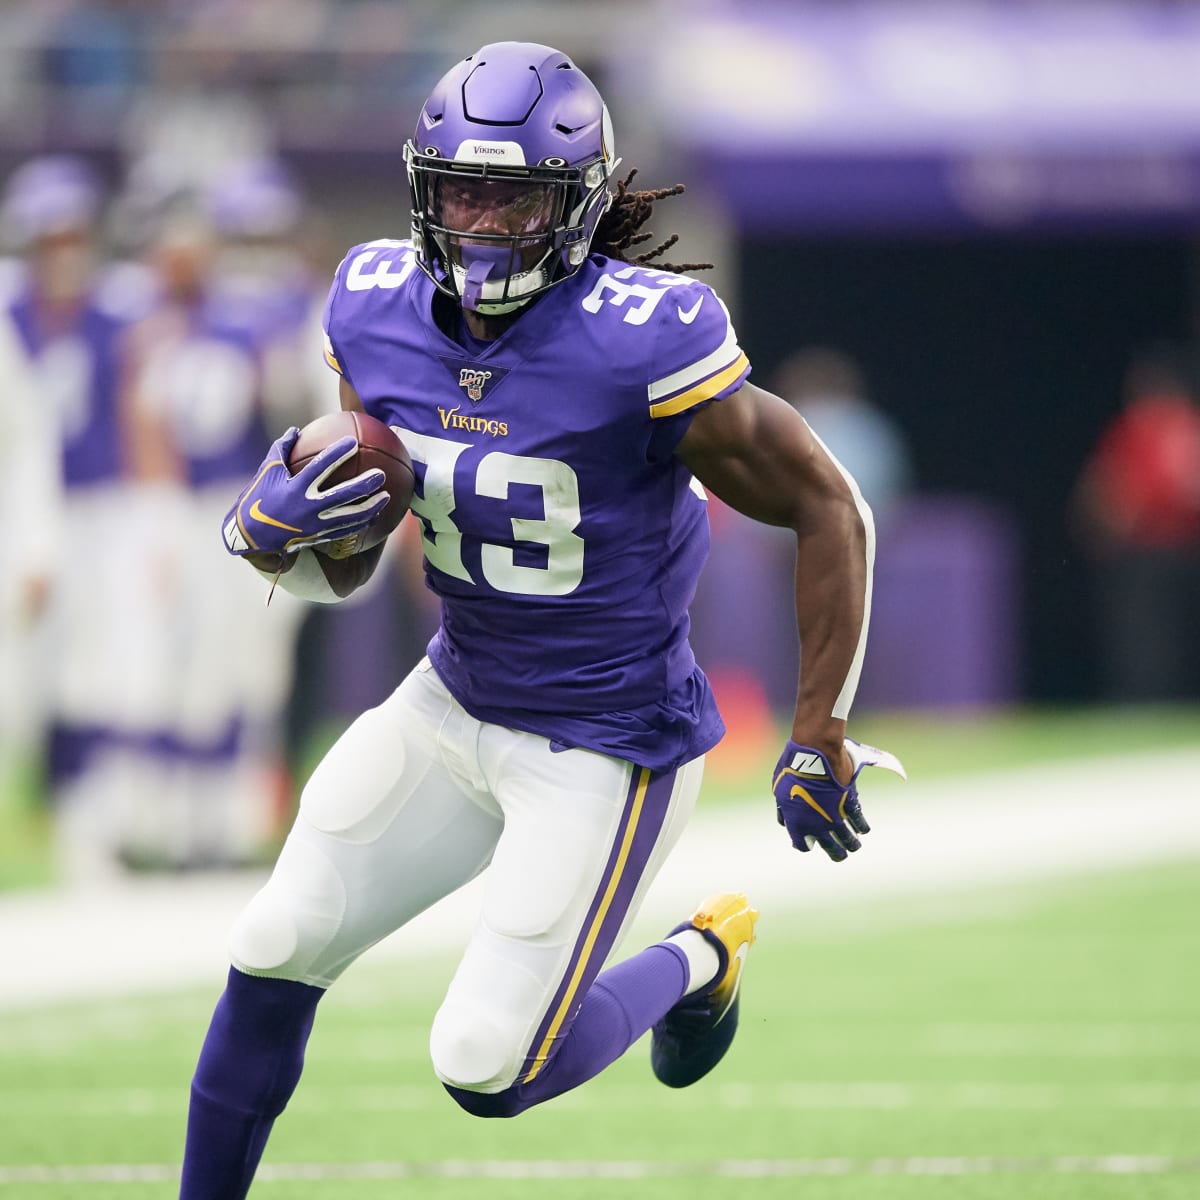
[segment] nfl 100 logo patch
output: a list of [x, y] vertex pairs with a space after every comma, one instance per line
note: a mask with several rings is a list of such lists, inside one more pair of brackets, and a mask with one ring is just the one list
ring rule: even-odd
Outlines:
[[503, 381], [509, 372], [508, 368], [490, 364], [485, 366], [464, 356], [448, 356], [438, 356], [442, 363], [473, 404], [477, 404], [491, 394]]
[[473, 402], [479, 402], [482, 398], [485, 385], [492, 375], [491, 371], [465, 367], [459, 370], [459, 386], [465, 389], [469, 399]]

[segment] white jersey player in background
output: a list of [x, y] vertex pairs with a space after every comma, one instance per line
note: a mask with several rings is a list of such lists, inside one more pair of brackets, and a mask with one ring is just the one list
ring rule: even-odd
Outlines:
[[0, 787], [28, 787], [28, 779], [35, 773], [45, 734], [46, 707], [44, 659], [50, 651], [44, 640], [45, 619], [63, 543], [62, 476], [56, 415], [39, 393], [36, 377], [19, 335], [7, 313], [0, 311], [0, 456], [0, 511], [9, 515], [9, 534], [0, 544]]

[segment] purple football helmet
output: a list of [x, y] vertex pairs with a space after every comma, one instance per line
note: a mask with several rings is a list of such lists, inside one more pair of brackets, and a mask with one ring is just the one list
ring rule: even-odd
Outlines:
[[299, 189], [283, 163], [265, 159], [242, 164], [224, 175], [215, 183], [208, 197], [208, 205], [215, 227], [225, 236], [245, 238], [280, 238], [294, 231], [302, 216], [303, 202]]
[[2, 211], [4, 231], [9, 241], [24, 246], [35, 239], [72, 231], [89, 229], [99, 217], [102, 191], [98, 176], [87, 161], [75, 155], [46, 155], [29, 160], [14, 172], [6, 187]]
[[510, 312], [576, 272], [586, 260], [599, 219], [611, 203], [608, 183], [616, 165], [610, 116], [596, 88], [565, 54], [540, 44], [504, 42], [487, 45], [451, 69], [435, 87], [421, 112], [405, 153], [412, 204], [412, 234], [418, 263], [441, 291], [455, 297], [464, 307], [487, 314]]

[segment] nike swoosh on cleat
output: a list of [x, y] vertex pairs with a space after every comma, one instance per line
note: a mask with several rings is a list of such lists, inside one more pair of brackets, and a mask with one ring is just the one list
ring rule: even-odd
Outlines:
[[702, 294], [690, 309], [685, 310], [677, 306], [677, 313], [682, 323], [687, 324], [691, 324], [695, 319], [705, 298]]
[[249, 510], [249, 515], [257, 521], [291, 532], [302, 532], [299, 528], [282, 522], [273, 518], [262, 511], [260, 499], [256, 499], [252, 504]]
[[743, 942], [733, 956], [733, 961], [737, 963], [737, 976], [730, 996], [725, 1006], [713, 1023], [713, 1028], [720, 1024], [727, 1014], [735, 1001], [739, 992], [743, 969], [748, 953], [748, 943]]

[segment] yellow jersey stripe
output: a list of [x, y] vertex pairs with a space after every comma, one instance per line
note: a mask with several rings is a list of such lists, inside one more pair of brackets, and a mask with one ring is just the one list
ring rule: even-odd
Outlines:
[[728, 367], [703, 382], [683, 393], [668, 400], [661, 401], [650, 405], [650, 414], [652, 418], [660, 418], [674, 415], [709, 399], [738, 377], [749, 365], [747, 357], [743, 351]]
[[534, 1063], [522, 1081], [527, 1083], [534, 1079], [545, 1064], [550, 1048], [574, 1002], [579, 985], [621, 879], [635, 836], [651, 774], [649, 768], [641, 768], [637, 789], [616, 862], [603, 896], [595, 914], [571, 979], [541, 1045], [536, 1053]]
[[691, 363], [667, 376], [653, 381], [648, 385], [648, 400], [654, 403], [682, 390], [698, 384], [711, 374], [728, 365], [741, 352], [735, 332], [728, 318], [728, 311], [721, 304], [726, 316], [727, 330], [721, 345], [699, 360]]
[[324, 357], [328, 365], [340, 375], [344, 374], [340, 363], [337, 357], [331, 339], [326, 331], [323, 338], [324, 344]]

